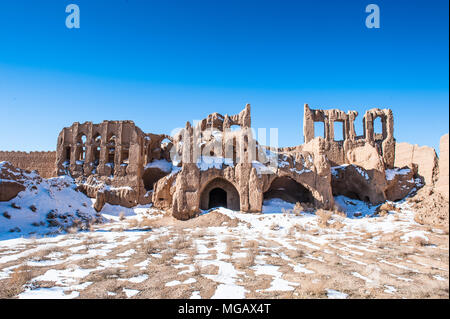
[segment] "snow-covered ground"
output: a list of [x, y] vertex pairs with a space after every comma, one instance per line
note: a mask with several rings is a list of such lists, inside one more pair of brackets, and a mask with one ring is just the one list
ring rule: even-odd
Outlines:
[[[0, 205], [1, 212], [9, 211], [10, 219], [0, 215], [0, 297], [39, 298], [296, 298], [448, 298], [448, 233], [439, 229], [422, 226], [414, 222], [414, 213], [405, 201], [394, 204], [399, 211], [393, 211], [385, 216], [375, 216], [376, 207], [363, 202], [341, 196], [335, 198], [348, 217], [335, 214], [326, 217], [312, 213], [295, 213], [293, 204], [276, 199], [265, 201], [262, 214], [247, 214], [222, 208], [206, 211], [199, 217], [186, 221], [178, 221], [149, 205], [130, 209], [107, 204], [99, 216], [92, 207], [92, 200], [75, 190], [70, 180], [59, 178], [41, 182], [34, 191], [23, 191], [18, 198]], [[99, 220], [84, 231], [66, 231], [80, 215], [87, 220]], [[48, 211], [57, 211], [62, 222], [60, 226], [48, 227]], [[16, 227], [21, 231], [9, 231]]]

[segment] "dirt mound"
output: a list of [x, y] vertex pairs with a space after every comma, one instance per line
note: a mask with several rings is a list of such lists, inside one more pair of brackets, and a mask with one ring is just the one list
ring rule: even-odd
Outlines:
[[449, 225], [449, 202], [441, 193], [436, 191], [431, 187], [423, 187], [415, 196], [408, 199], [416, 213], [415, 217], [415, 221], [421, 224], [424, 224], [440, 226], [446, 228], [448, 231]]
[[214, 227], [223, 226], [236, 227], [239, 221], [238, 219], [233, 219], [219, 212], [215, 211], [211, 211], [210, 213], [204, 214], [192, 219], [185, 221], [180, 221], [180, 226], [187, 228], [199, 228]]

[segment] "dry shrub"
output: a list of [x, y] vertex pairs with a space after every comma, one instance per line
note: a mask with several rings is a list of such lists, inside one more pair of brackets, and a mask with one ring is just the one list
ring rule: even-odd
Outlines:
[[9, 280], [8, 279], [8, 284], [5, 291], [7, 296], [11, 298], [19, 294], [23, 291], [23, 286], [33, 278], [33, 273], [32, 268], [26, 265], [22, 265], [14, 270]]
[[193, 275], [196, 276], [200, 276], [202, 274], [202, 270], [201, 266], [197, 263], [194, 264], [194, 268]]
[[67, 228], [66, 231], [68, 234], [76, 234], [78, 231], [78, 227], [74, 226]]
[[161, 258], [155, 258], [155, 263], [161, 264], [170, 265], [172, 261], [176, 254], [176, 251], [174, 250], [167, 250], [161, 254]]
[[285, 253], [292, 259], [297, 260], [303, 257], [304, 257], [305, 253], [299, 246], [296, 250], [289, 250]]
[[139, 227], [143, 228], [146, 227], [153, 229], [151, 228], [156, 228], [156, 224], [155, 220], [146, 217], [145, 216], [139, 224]]
[[43, 261], [51, 259], [47, 257], [51, 252], [52, 254], [52, 249], [43, 249], [45, 250], [40, 250], [36, 252], [36, 253], [31, 256], [30, 256], [32, 260], [39, 261]]
[[270, 226], [270, 230], [275, 231], [280, 230], [280, 226], [278, 224], [274, 223]]
[[329, 226], [332, 228], [338, 230], [342, 229], [345, 225], [341, 222], [340, 221], [336, 221]]
[[139, 224], [139, 222], [135, 219], [131, 219], [128, 221], [128, 225], [130, 228], [134, 228], [138, 226]]
[[180, 233], [173, 243], [173, 247], [176, 249], [184, 249], [189, 248], [192, 244], [192, 240], [188, 239], [184, 234]]
[[312, 280], [303, 282], [298, 289], [300, 290], [299, 293], [300, 296], [306, 298], [317, 298], [324, 297], [326, 296], [325, 283], [324, 281], [320, 281], [316, 279], [317, 280]]
[[229, 237], [224, 240], [224, 241], [226, 244], [226, 249], [224, 253], [231, 256], [233, 253], [234, 247], [233, 242], [233, 238]]
[[411, 239], [411, 242], [416, 246], [422, 247], [427, 245], [428, 243], [428, 242], [425, 238], [417, 236]]
[[369, 232], [365, 232], [362, 236], [362, 238], [366, 240], [368, 239], [372, 239], [374, 237], [373, 233]]
[[250, 240], [246, 242], [244, 246], [246, 248], [251, 248], [255, 249], [259, 247], [259, 243], [255, 240]]
[[397, 233], [388, 233], [383, 235], [382, 235], [380, 239], [381, 241], [385, 242], [400, 243], [401, 241], [401, 235]]
[[304, 203], [297, 202], [294, 207], [293, 211], [295, 215], [299, 215], [302, 212], [306, 212], [310, 213], [314, 211], [314, 206], [312, 203], [308, 203], [302, 202]]
[[316, 212], [316, 216], [320, 217], [319, 218], [318, 223], [320, 227], [328, 227], [329, 225], [328, 221], [329, 221], [332, 215], [332, 212], [321, 209], [318, 209]]
[[206, 230], [202, 228], [203, 229], [201, 229], [197, 232], [195, 233], [196, 237], [201, 238], [202, 238], [208, 235], [207, 231]]

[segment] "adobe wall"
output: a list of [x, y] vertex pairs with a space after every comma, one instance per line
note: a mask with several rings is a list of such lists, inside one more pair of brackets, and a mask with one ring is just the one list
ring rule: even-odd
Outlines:
[[411, 143], [402, 142], [400, 143], [396, 143], [395, 148], [395, 161], [394, 163], [395, 167], [402, 167], [407, 166], [412, 167], [411, 163], [418, 166], [418, 175], [424, 178], [425, 184], [429, 185], [433, 185], [437, 179], [438, 167], [438, 159], [436, 153], [434, 149], [428, 146], [422, 146], [410, 144]]
[[56, 151], [40, 152], [18, 152], [14, 151], [10, 152], [6, 151], [0, 151], [0, 161], [6, 161], [10, 162], [13, 166], [30, 171], [37, 170], [40, 176], [44, 178], [56, 177]]
[[444, 197], [448, 199], [449, 197], [449, 134], [446, 134], [441, 137], [440, 142], [439, 170], [438, 180], [436, 184], [436, 189], [441, 192]]

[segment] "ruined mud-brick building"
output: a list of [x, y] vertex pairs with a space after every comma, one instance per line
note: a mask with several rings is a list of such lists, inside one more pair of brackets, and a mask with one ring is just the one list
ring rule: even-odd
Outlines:
[[[250, 104], [237, 115], [211, 114], [194, 126], [189, 122], [174, 136], [145, 133], [131, 121], [105, 121], [99, 124], [88, 123], [76, 123], [62, 130], [58, 137], [56, 162], [58, 175], [68, 174], [75, 178], [81, 190], [92, 198], [96, 198], [95, 208], [100, 211], [105, 203], [118, 204], [129, 207], [139, 204], [153, 203], [155, 207], [169, 211], [178, 219], [192, 218], [202, 210], [222, 206], [245, 212], [261, 212], [264, 199], [279, 198], [287, 201], [305, 203], [318, 208], [332, 209], [334, 205], [333, 195], [344, 195], [377, 204], [389, 199], [396, 200], [404, 197], [417, 186], [417, 168], [413, 165], [402, 170], [395, 167], [395, 143], [393, 128], [394, 123], [392, 111], [388, 109], [372, 109], [366, 112], [362, 118], [364, 131], [362, 135], [356, 135], [354, 122], [359, 113], [355, 111], [344, 112], [336, 109], [328, 110], [314, 110], [305, 105], [303, 126], [304, 144], [286, 148], [272, 148], [258, 144], [251, 127]], [[320, 122], [324, 125], [323, 137], [314, 137], [315, 127]], [[335, 126], [342, 126], [342, 140], [335, 140]], [[374, 132], [374, 120], [381, 119], [382, 132]]]

